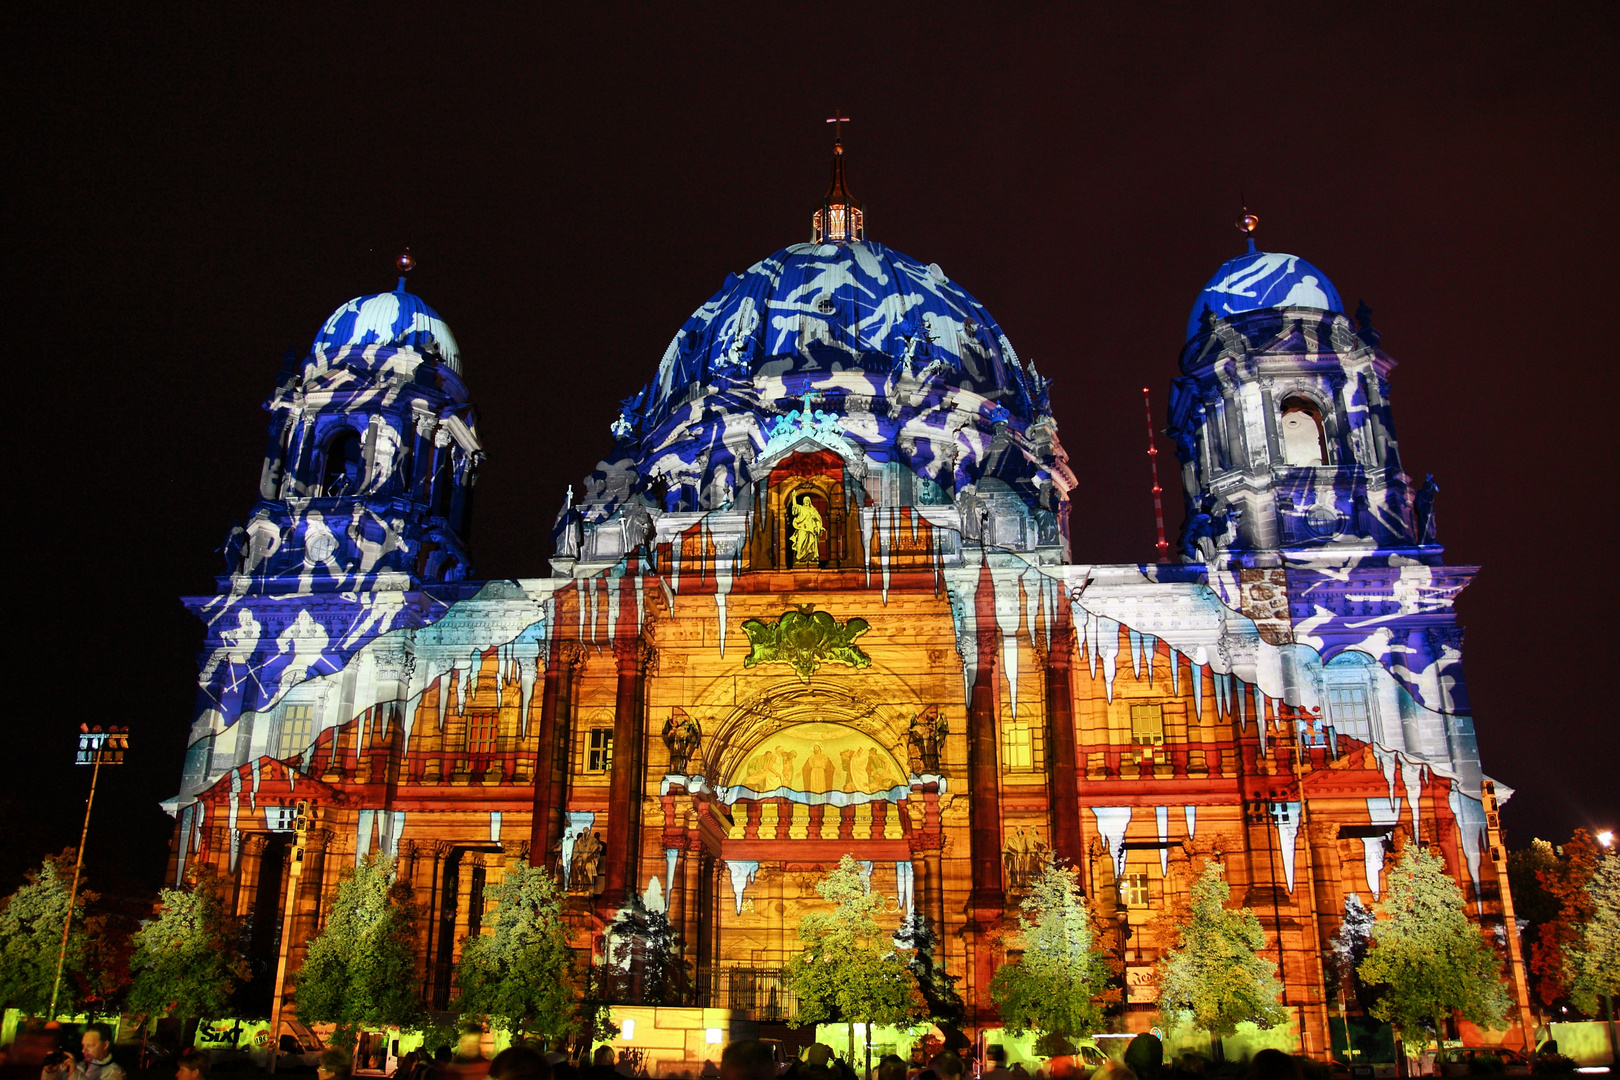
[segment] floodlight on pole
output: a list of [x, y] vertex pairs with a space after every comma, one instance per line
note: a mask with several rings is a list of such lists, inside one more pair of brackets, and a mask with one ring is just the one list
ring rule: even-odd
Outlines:
[[55, 1019], [67, 948], [70, 940], [74, 907], [82, 869], [84, 850], [100, 768], [103, 764], [118, 765], [123, 763], [129, 740], [128, 727], [109, 726], [105, 732], [99, 725], [93, 727], [81, 723], [75, 764], [92, 766], [92, 777], [70, 891], [51, 995], [48, 1016]]

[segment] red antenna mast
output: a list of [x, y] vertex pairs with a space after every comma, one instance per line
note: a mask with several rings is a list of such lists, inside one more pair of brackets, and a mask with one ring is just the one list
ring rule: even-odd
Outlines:
[[1156, 458], [1158, 452], [1155, 443], [1150, 400], [1148, 387], [1142, 389], [1148, 434], [1148, 447], [1147, 451], [1150, 461], [1150, 468], [1153, 482], [1152, 487], [1156, 527], [1156, 535], [1157, 563], [1169, 563], [1168, 546], [1165, 533], [1161, 494], [1162, 489], [1158, 481]]

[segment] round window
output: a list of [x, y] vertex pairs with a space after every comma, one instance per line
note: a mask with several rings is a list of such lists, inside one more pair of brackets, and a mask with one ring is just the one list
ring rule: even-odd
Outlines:
[[1343, 515], [1331, 506], [1318, 504], [1312, 506], [1305, 515], [1306, 528], [1316, 537], [1325, 538], [1337, 535], [1342, 529]]

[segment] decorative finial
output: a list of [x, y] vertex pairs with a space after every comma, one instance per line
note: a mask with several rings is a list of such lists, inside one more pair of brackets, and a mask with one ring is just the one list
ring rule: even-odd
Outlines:
[[1250, 212], [1245, 204], [1242, 214], [1235, 224], [1236, 229], [1247, 237], [1249, 252], [1256, 251], [1253, 235], [1258, 228], [1259, 220], [1258, 216]]
[[400, 273], [396, 290], [396, 292], [405, 292], [406, 276], [416, 265], [416, 260], [408, 247], [394, 260]]

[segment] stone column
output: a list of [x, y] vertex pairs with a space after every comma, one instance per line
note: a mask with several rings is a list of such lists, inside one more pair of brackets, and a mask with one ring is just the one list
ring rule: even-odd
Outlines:
[[1054, 856], [1071, 866], [1079, 867], [1085, 863], [1079, 804], [1077, 748], [1072, 705], [1071, 667], [1074, 648], [1074, 637], [1067, 604], [1059, 603], [1057, 624], [1047, 655], [1047, 702], [1051, 824]]
[[641, 772], [643, 729], [643, 673], [655, 656], [652, 651], [640, 638], [617, 639], [612, 649], [619, 669], [615, 703], [614, 749], [610, 782], [608, 833], [606, 840], [606, 882], [601, 904], [605, 910], [612, 911], [622, 907], [630, 890], [638, 886], [636, 870], [639, 854], [639, 824], [643, 778]]
[[998, 919], [1004, 907], [997, 729], [996, 721], [997, 629], [994, 601], [994, 582], [988, 566], [981, 566], [975, 599], [977, 638], [965, 646], [977, 649], [978, 668], [972, 691], [968, 722], [968, 735], [971, 860], [971, 910]]

